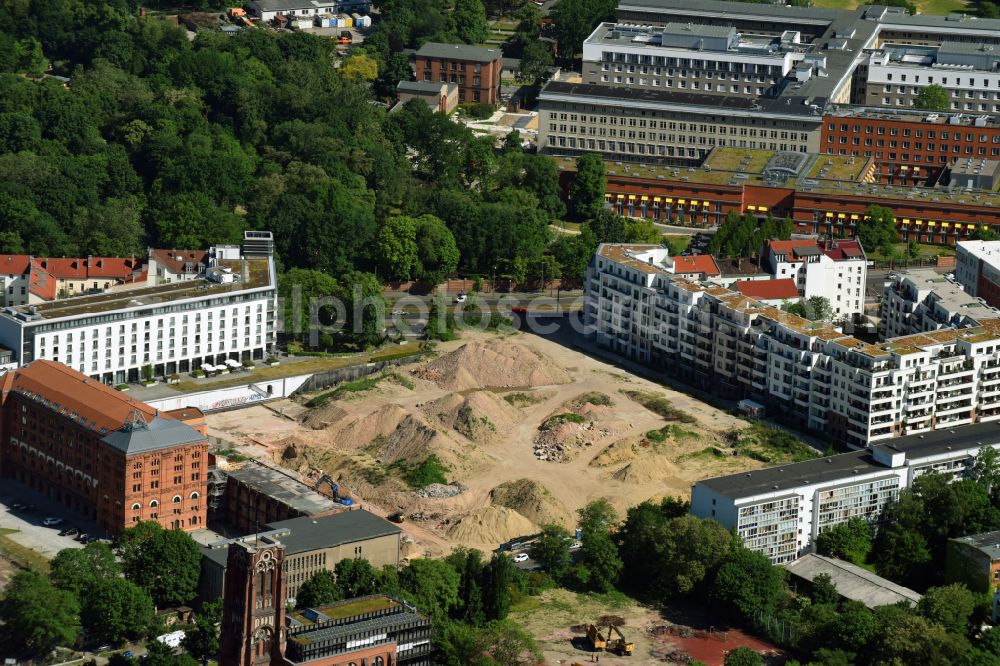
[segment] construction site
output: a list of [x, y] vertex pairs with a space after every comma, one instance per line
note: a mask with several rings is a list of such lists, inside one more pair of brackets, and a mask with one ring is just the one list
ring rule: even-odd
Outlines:
[[[576, 510], [595, 498], [607, 498], [623, 516], [628, 506], [669, 495], [687, 497], [692, 483], [701, 478], [762, 466], [761, 455], [743, 455], [734, 445], [752, 424], [693, 398], [637, 377], [583, 353], [534, 335], [473, 332], [456, 341], [441, 344], [430, 357], [414, 364], [343, 384], [328, 391], [208, 416], [209, 430], [217, 449], [229, 453], [229, 467], [246, 466], [254, 458], [313, 489], [315, 495], [335, 505], [345, 500], [400, 523], [405, 532], [403, 557], [443, 555], [459, 544], [488, 552], [509, 541], [538, 532], [541, 525], [553, 523], [573, 529]], [[282, 514], [251, 517], [244, 508], [242, 522], [282, 519]]]

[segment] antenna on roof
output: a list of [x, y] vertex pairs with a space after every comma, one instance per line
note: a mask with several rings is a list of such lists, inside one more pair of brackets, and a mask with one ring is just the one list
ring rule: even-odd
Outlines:
[[140, 429], [144, 430], [148, 429], [148, 424], [143, 413], [137, 408], [133, 408], [123, 425], [122, 429], [128, 432], [132, 432]]

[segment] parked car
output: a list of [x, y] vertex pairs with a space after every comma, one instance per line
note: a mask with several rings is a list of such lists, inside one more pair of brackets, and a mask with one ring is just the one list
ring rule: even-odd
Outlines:
[[570, 545], [569, 549], [572, 550], [577, 550], [581, 548], [582, 548], [582, 542], [578, 540], [576, 540]]
[[75, 540], [80, 542], [83, 543], [87, 543], [87, 539], [91, 536], [87, 533], [78, 533], [75, 538]]
[[67, 527], [59, 532], [59, 536], [69, 536], [74, 537], [79, 534], [79, 529], [75, 527]]
[[9, 505], [9, 509], [14, 510], [22, 510], [26, 508], [26, 505], [19, 503], [16, 502]]
[[54, 517], [48, 517], [43, 520], [43, 526], [55, 526], [60, 524], [64, 521], [62, 518]]
[[519, 553], [514, 556], [513, 560], [515, 563], [519, 563], [527, 561], [529, 557], [528, 553]]
[[462, 303], [466, 302], [467, 298], [467, 295], [463, 292], [457, 295], [454, 300], [455, 303]]

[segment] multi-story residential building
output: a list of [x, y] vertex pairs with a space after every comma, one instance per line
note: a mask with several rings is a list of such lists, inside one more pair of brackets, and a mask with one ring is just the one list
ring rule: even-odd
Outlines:
[[1000, 319], [1000, 311], [988, 305], [981, 299], [969, 294], [959, 285], [931, 269], [915, 269], [901, 273], [885, 287], [881, 307], [884, 336], [890, 338], [945, 329], [966, 328], [985, 320]]
[[945, 428], [1000, 419], [1000, 322], [991, 317], [965, 329], [948, 329], [894, 338], [878, 344], [868, 344], [828, 324], [807, 320], [725, 288], [678, 277], [645, 256], [654, 246], [601, 244], [588, 268], [585, 284], [584, 316], [598, 344], [691, 382], [737, 398], [748, 398], [777, 408], [809, 428], [821, 431], [855, 446]]
[[922, 474], [933, 471], [960, 477], [968, 473], [983, 447], [1000, 448], [1000, 431], [991, 423], [903, 438], [864, 450], [699, 481], [692, 487], [691, 510], [695, 516], [714, 519], [736, 532], [748, 548], [765, 554], [775, 563], [789, 562], [810, 551], [816, 536], [829, 528], [857, 516], [876, 524], [884, 508], [895, 500], [901, 490], [908, 487]]
[[414, 68], [416, 81], [427, 81], [458, 84], [460, 103], [481, 103], [496, 106], [500, 100], [500, 87], [502, 64], [502, 53], [500, 49], [488, 48], [459, 44], [448, 44], [427, 42], [415, 53]]
[[198, 280], [116, 291], [90, 296], [62, 299], [36, 305], [21, 305], [0, 310], [0, 343], [13, 351], [15, 360], [23, 365], [39, 358], [61, 362], [96, 380], [110, 385], [139, 379], [141, 367], [152, 365], [156, 377], [194, 370], [203, 363], [222, 364], [228, 359], [262, 359], [275, 341], [276, 279], [269, 232], [247, 232], [242, 255], [228, 250]]
[[992, 307], [1000, 307], [1000, 241], [965, 241], [956, 243], [956, 259], [955, 278], [969, 296], [980, 298]]
[[1000, 530], [949, 539], [946, 552], [945, 569], [945, 578], [948, 583], [961, 583], [976, 593], [993, 594], [1000, 586]]
[[0, 379], [0, 415], [6, 435], [0, 445], [0, 466], [3, 476], [14, 479], [95, 521], [99, 528], [112, 535], [142, 520], [156, 521], [167, 528], [194, 530], [205, 527], [208, 456], [205, 419], [196, 409], [163, 413], [59, 363], [38, 359], [21, 368], [7, 371]]
[[859, 242], [854, 240], [827, 240], [817, 241], [767, 241], [764, 250], [764, 262], [777, 279], [788, 277], [794, 279], [800, 295], [805, 298], [819, 297], [826, 298], [836, 319], [851, 319], [863, 316], [867, 275], [867, 258]]
[[293, 601], [301, 585], [319, 570], [333, 571], [337, 563], [345, 559], [362, 557], [378, 570], [387, 565], [395, 567], [399, 564], [399, 550], [401, 529], [388, 521], [361, 508], [329, 515], [316, 517], [308, 516], [272, 523], [261, 527], [262, 531], [236, 539], [218, 542], [202, 547], [201, 575], [199, 581], [199, 596], [204, 602], [219, 598], [223, 595], [229, 544], [236, 540], [270, 543], [279, 540], [285, 547], [284, 568], [287, 598]]
[[157, 249], [149, 248], [148, 253], [149, 258], [148, 269], [148, 282], [152, 285], [198, 279], [209, 266], [209, 251], [201, 250]]

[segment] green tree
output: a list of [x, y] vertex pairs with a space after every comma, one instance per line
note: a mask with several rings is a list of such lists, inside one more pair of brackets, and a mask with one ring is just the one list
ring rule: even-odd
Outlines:
[[332, 573], [324, 568], [313, 574], [299, 586], [295, 599], [296, 607], [300, 609], [319, 607], [339, 600], [343, 598], [341, 589]]
[[838, 601], [840, 597], [839, 593], [833, 583], [832, 578], [829, 574], [824, 573], [816, 575], [812, 580], [811, 598], [815, 604], [834, 604]]
[[122, 570], [111, 549], [107, 544], [100, 542], [93, 542], [82, 548], [68, 548], [60, 551], [51, 562], [50, 571], [50, 579], [57, 588], [73, 593], [80, 601], [101, 581], [122, 576]]
[[942, 626], [951, 633], [964, 635], [970, 631], [970, 619], [979, 601], [977, 596], [962, 584], [952, 584], [947, 586], [929, 588], [917, 604], [917, 612], [925, 618]]
[[367, 56], [360, 53], [354, 53], [345, 60], [339, 71], [341, 75], [348, 79], [356, 81], [375, 81], [378, 77], [378, 65], [377, 61]]
[[56, 646], [73, 644], [80, 631], [79, 606], [73, 593], [54, 587], [44, 575], [30, 570], [16, 573], [4, 591], [5, 597], [0, 605], [0, 620], [3, 624], [4, 631], [14, 648], [29, 656], [45, 656]]
[[192, 600], [196, 595], [200, 569], [201, 555], [198, 547], [189, 534], [177, 529], [165, 530], [156, 522], [144, 521], [123, 531], [115, 540], [114, 547], [122, 563], [122, 568], [127, 579], [137, 584], [149, 593], [155, 604], [163, 606], [183, 604]]
[[710, 595], [725, 611], [749, 621], [756, 613], [772, 613], [787, 594], [787, 588], [783, 570], [772, 565], [766, 555], [740, 547], [733, 550], [717, 571], [711, 590]]
[[418, 247], [416, 237], [417, 222], [411, 217], [394, 217], [386, 220], [376, 236], [376, 253], [379, 258], [379, 262], [387, 278], [408, 280], [413, 274], [418, 258]]
[[606, 592], [612, 590], [617, 582], [623, 566], [617, 548], [611, 537], [611, 530], [617, 520], [616, 512], [606, 499], [602, 498], [590, 502], [578, 511], [578, 524], [581, 531], [582, 546], [580, 550], [581, 564], [577, 565], [581, 570], [580, 582], [585, 584], [591, 589]]
[[549, 524], [542, 526], [541, 536], [530, 546], [530, 556], [543, 570], [547, 572], [557, 581], [563, 577], [571, 564], [571, 553], [570, 546], [572, 542], [572, 537], [568, 530], [558, 525]]
[[483, 570], [482, 553], [476, 549], [469, 549], [459, 546], [445, 559], [459, 574], [458, 605], [461, 609], [461, 618], [464, 622], [477, 627], [482, 625], [485, 621], [485, 616], [482, 585], [483, 577]]
[[415, 277], [433, 284], [439, 284], [455, 271], [459, 262], [460, 254], [453, 235], [442, 220], [432, 215], [423, 215], [415, 219], [415, 239], [417, 250], [414, 272]]
[[304, 341], [310, 339], [310, 333], [317, 331], [319, 327], [331, 326], [337, 323], [338, 314], [332, 300], [343, 290], [337, 280], [323, 272], [311, 269], [293, 268], [278, 277], [278, 291], [284, 315], [284, 332]]
[[385, 301], [382, 284], [374, 274], [354, 271], [344, 275], [337, 295], [346, 306], [345, 332], [355, 344], [363, 348], [371, 348], [381, 343], [384, 337]]
[[1000, 453], [994, 448], [990, 446], [984, 446], [979, 450], [974, 463], [971, 474], [974, 479], [985, 488], [987, 494], [992, 497], [994, 489], [1000, 488], [1000, 457]]
[[549, 69], [553, 63], [552, 55], [546, 43], [537, 39], [529, 42], [523, 48], [518, 71], [518, 79], [525, 84], [541, 85], [549, 76]]
[[511, 621], [491, 622], [483, 628], [477, 628], [464, 623], [452, 622], [445, 624], [444, 629], [436, 639], [440, 653], [439, 658], [434, 662], [447, 666], [534, 666], [542, 661], [541, 654], [532, 636]]
[[183, 647], [194, 658], [202, 662], [209, 660], [216, 659], [220, 648], [220, 627], [223, 606], [222, 599], [204, 603], [195, 618], [193, 627], [187, 629], [183, 641]]
[[485, 8], [481, 0], [455, 0], [452, 17], [458, 37], [464, 42], [470, 44], [483, 44], [489, 36], [489, 26], [487, 21]]
[[972, 236], [973, 240], [992, 241], [1000, 240], [1000, 235], [992, 227], [988, 227], [985, 225], [980, 225], [975, 231]]
[[868, 210], [865, 219], [859, 222], [857, 228], [857, 237], [867, 253], [879, 251], [887, 255], [892, 254], [894, 245], [898, 237], [893, 213], [890, 209], [876, 205], [871, 205]]
[[764, 659], [759, 653], [748, 647], [744, 646], [739, 646], [727, 652], [724, 661], [724, 666], [764, 666]]
[[419, 558], [412, 561], [400, 571], [399, 582], [405, 596], [419, 608], [436, 617], [442, 617], [458, 606], [459, 574], [447, 562], [431, 559]]
[[875, 612], [880, 617], [880, 634], [878, 640], [874, 642], [874, 650], [868, 659], [878, 664], [961, 664], [969, 648], [968, 642], [963, 636], [956, 634], [949, 634], [945, 628], [909, 611], [892, 606], [878, 608]]
[[89, 635], [113, 645], [119, 645], [127, 639], [141, 638], [153, 624], [156, 617], [152, 599], [146, 591], [130, 581], [122, 578], [105, 578], [88, 590], [81, 600], [81, 619], [84, 627]]
[[855, 564], [864, 564], [872, 548], [872, 528], [865, 520], [859, 517], [852, 517], [847, 522], [838, 524], [820, 533], [816, 538], [816, 549], [819, 554], [826, 555], [846, 560]]
[[340, 589], [343, 598], [351, 598], [373, 594], [378, 590], [378, 573], [367, 559], [360, 558], [343, 559], [335, 565], [334, 570], [337, 585]]
[[147, 652], [145, 662], [145, 666], [198, 666], [198, 662], [191, 656], [187, 654], [175, 654], [172, 648], [157, 640], [148, 641], [146, 648]]
[[484, 615], [487, 621], [504, 620], [508, 614], [511, 602], [511, 588], [518, 573], [513, 561], [509, 556], [504, 554], [494, 553], [489, 562], [484, 566], [482, 582]]
[[939, 84], [931, 84], [920, 89], [915, 99], [914, 104], [917, 108], [925, 110], [951, 110], [951, 96], [948, 90]]
[[577, 173], [570, 186], [569, 195], [574, 215], [580, 218], [594, 218], [603, 207], [606, 184], [604, 164], [599, 154], [589, 153], [576, 159]]

